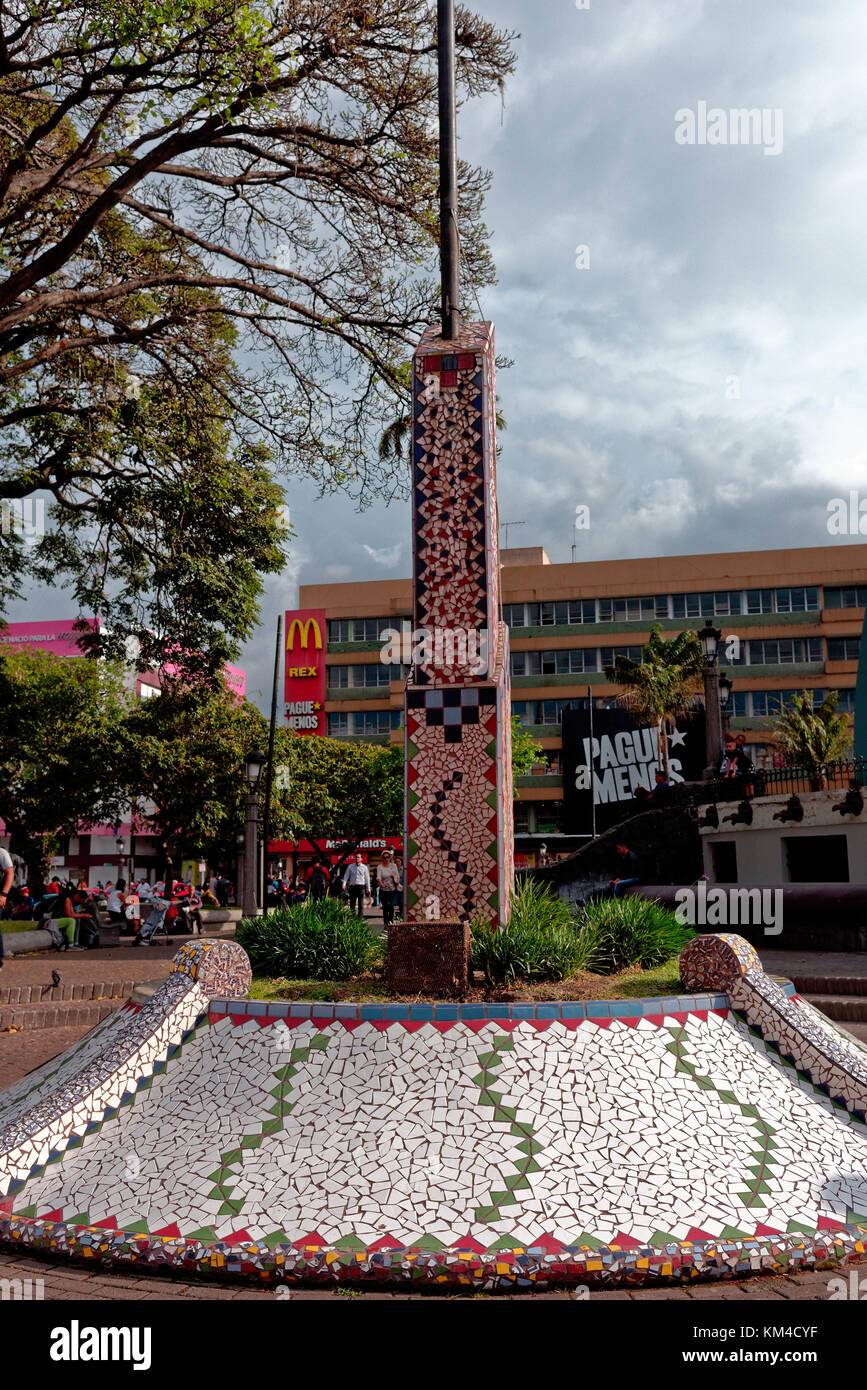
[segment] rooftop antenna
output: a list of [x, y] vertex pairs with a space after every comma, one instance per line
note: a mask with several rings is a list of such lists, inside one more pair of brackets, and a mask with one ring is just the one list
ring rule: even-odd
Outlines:
[[442, 337], [446, 340], [454, 340], [460, 327], [459, 298], [460, 251], [459, 247], [457, 185], [455, 23], [454, 0], [437, 0], [440, 186], [440, 217], [441, 307]]
[[500, 529], [505, 532], [505, 535], [503, 548], [508, 550], [508, 532], [510, 527], [526, 525], [527, 521], [517, 521], [513, 522], [509, 522], [501, 523]]

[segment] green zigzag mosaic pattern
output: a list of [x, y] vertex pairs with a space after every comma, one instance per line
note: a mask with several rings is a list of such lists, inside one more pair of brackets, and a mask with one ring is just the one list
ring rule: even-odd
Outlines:
[[[514, 1192], [530, 1187], [529, 1173], [540, 1171], [540, 1166], [535, 1160], [535, 1156], [544, 1146], [533, 1137], [532, 1123], [517, 1121], [515, 1108], [503, 1104], [502, 1093], [491, 1088], [498, 1079], [497, 1071], [503, 1052], [514, 1050], [514, 1040], [508, 1035], [496, 1035], [493, 1040], [493, 1049], [479, 1053], [477, 1059], [481, 1067], [480, 1073], [473, 1078], [473, 1084], [480, 1086], [479, 1104], [493, 1107], [493, 1121], [510, 1123], [510, 1133], [520, 1140], [516, 1148], [525, 1156], [516, 1162], [517, 1171], [503, 1178], [504, 1190], [491, 1191], [487, 1205], [475, 1209], [475, 1219], [488, 1224], [502, 1218], [502, 1208], [517, 1204]], [[507, 1243], [514, 1244], [513, 1238], [509, 1238]]]
[[[752, 1155], [753, 1163], [748, 1166], [749, 1177], [744, 1177], [745, 1189], [736, 1196], [747, 1209], [763, 1208], [767, 1205], [761, 1194], [771, 1191], [766, 1179], [771, 1172], [773, 1160], [771, 1155], [776, 1147], [773, 1137], [776, 1131], [761, 1115], [754, 1105], [742, 1103], [730, 1089], [717, 1086], [710, 1076], [699, 1073], [697, 1067], [684, 1055], [689, 1033], [684, 1025], [667, 1028], [673, 1040], [665, 1049], [674, 1056], [676, 1071], [688, 1074], [702, 1091], [715, 1093], [723, 1104], [735, 1107], [746, 1117], [752, 1120], [757, 1134], [757, 1146]], [[744, 1239], [747, 1233], [728, 1227], [722, 1233], [722, 1239]]]
[[[217, 1215], [240, 1216], [244, 1202], [232, 1198], [233, 1188], [229, 1182], [239, 1174], [233, 1170], [244, 1163], [244, 1152], [259, 1148], [265, 1138], [280, 1132], [293, 1106], [289, 1098], [299, 1066], [309, 1060], [311, 1052], [326, 1049], [329, 1039], [321, 1033], [311, 1039], [308, 1044], [292, 1048], [289, 1061], [273, 1073], [277, 1084], [269, 1093], [275, 1100], [270, 1108], [271, 1118], [263, 1122], [258, 1133], [244, 1136], [239, 1145], [222, 1154], [219, 1167], [209, 1177], [216, 1184], [209, 1194], [210, 1200], [220, 1200], [222, 1204]], [[210, 1226], [190, 1234], [188, 1238], [214, 1242], [218, 1238]], [[275, 1231], [265, 1238], [265, 1244], [272, 1246], [289, 1240], [283, 1231]]]

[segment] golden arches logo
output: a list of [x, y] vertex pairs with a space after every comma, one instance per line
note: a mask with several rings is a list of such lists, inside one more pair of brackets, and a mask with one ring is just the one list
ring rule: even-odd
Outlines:
[[296, 627], [300, 638], [299, 646], [303, 649], [307, 649], [310, 644], [310, 633], [312, 628], [315, 635], [315, 648], [320, 651], [323, 645], [319, 621], [314, 618], [303, 620], [294, 617], [289, 627], [287, 638], [287, 650], [294, 650]]

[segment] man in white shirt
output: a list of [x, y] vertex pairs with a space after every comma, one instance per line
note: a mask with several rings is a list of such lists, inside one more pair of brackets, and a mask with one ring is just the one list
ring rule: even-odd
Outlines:
[[[15, 873], [13, 861], [8, 851], [0, 846], [0, 917], [5, 917], [8, 895], [13, 885]], [[0, 969], [3, 965], [3, 952], [2, 933], [0, 933]]]
[[361, 853], [356, 853], [355, 862], [348, 865], [343, 877], [343, 885], [348, 892], [350, 907], [359, 918], [363, 916], [364, 900], [365, 894], [370, 892], [370, 882], [369, 871]]

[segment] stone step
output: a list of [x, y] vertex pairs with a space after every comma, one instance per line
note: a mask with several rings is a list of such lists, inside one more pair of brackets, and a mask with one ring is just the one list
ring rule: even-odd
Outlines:
[[48, 986], [44, 983], [37, 983], [14, 985], [0, 985], [0, 1006], [11, 1004], [55, 1004], [60, 1002], [101, 1000], [105, 998], [117, 1001], [130, 997], [135, 985], [134, 980], [98, 979], [91, 981], [72, 983], [63, 982], [58, 986]]
[[798, 972], [791, 977], [799, 993], [805, 995], [809, 994], [843, 996], [867, 996], [867, 976], [848, 975], [844, 976], [831, 976]]
[[12, 1028], [29, 1030], [73, 1026], [87, 1027], [92, 1026], [117, 1009], [123, 1001], [119, 997], [86, 1001], [67, 1000], [54, 1003], [24, 1003], [0, 1005], [0, 1033]]
[[804, 998], [828, 1017], [836, 1021], [867, 1023], [867, 996], [847, 994], [818, 994], [806, 993]]

